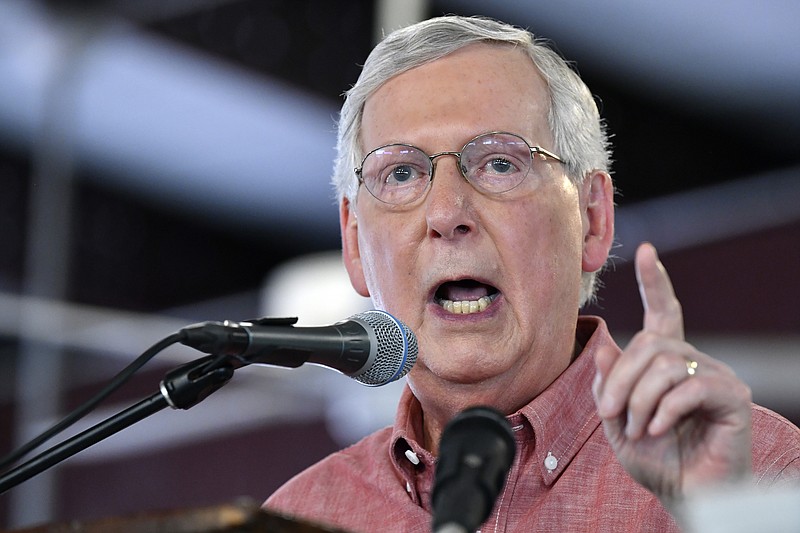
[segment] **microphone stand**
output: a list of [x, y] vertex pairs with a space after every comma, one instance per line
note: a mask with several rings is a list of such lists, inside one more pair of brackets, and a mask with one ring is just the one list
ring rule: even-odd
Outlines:
[[188, 409], [201, 401], [220, 388], [232, 378], [234, 369], [243, 365], [230, 356], [223, 356], [207, 356], [188, 363], [168, 372], [160, 384], [160, 391], [104, 421], [70, 438], [0, 476], [0, 494], [1, 494], [60, 462], [139, 421], [169, 406], [175, 409]]

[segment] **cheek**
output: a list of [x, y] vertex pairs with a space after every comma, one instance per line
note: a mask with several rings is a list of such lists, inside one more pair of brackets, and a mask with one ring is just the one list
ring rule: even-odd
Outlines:
[[407, 256], [407, 251], [415, 248], [401, 242], [401, 231], [386, 232], [384, 228], [379, 228], [375, 231], [363, 231], [359, 236], [359, 243], [362, 254], [361, 258], [366, 283], [371, 295], [374, 305], [378, 308], [392, 312], [390, 307], [396, 307], [402, 299], [403, 295], [408, 294], [408, 280], [413, 278], [410, 268], [410, 260]]
[[380, 278], [380, 274], [385, 273], [385, 269], [379, 260], [382, 256], [382, 252], [372, 241], [368, 233], [362, 231], [359, 235], [359, 247], [362, 252], [361, 257], [361, 262], [364, 274], [365, 282], [371, 296], [373, 303], [377, 308], [384, 309], [383, 303], [384, 299], [380, 290], [381, 285]]
[[[511, 213], [503, 225], [507, 251], [511, 253], [521, 275], [518, 282], [530, 290], [534, 285], [538, 285], [539, 298], [549, 293], [553, 299], [571, 299], [572, 293], [578, 290], [582, 269], [582, 225], [579, 210], [575, 208], [576, 203], [564, 202], [539, 203], [541, 209], [530, 209], [515, 214]], [[525, 221], [522, 226], [523, 231], [519, 231], [521, 220]], [[507, 258], [504, 262], [508, 263], [511, 258]]]

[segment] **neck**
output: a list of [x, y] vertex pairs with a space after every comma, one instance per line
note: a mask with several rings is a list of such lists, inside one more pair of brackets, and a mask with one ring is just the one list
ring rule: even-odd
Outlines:
[[573, 352], [562, 368], [554, 368], [552, 375], [545, 376], [537, 383], [522, 383], [516, 378], [520, 373], [510, 373], [514, 378], [510, 379], [500, 376], [474, 383], [456, 383], [441, 379], [429, 372], [419, 375], [410, 374], [408, 382], [413, 393], [420, 403], [423, 416], [423, 425], [424, 447], [434, 455], [438, 455], [438, 448], [442, 433], [447, 423], [464, 409], [480, 405], [491, 407], [508, 416], [514, 414], [544, 391], [566, 369], [582, 350], [582, 346], [576, 341]]
[[412, 390], [420, 403], [423, 415], [423, 425], [424, 447], [434, 455], [438, 455], [438, 448], [442, 433], [447, 423], [454, 417], [465, 409], [479, 405], [491, 407], [507, 416], [516, 412], [528, 403], [547, 387], [551, 381], [541, 387], [527, 389], [528, 394], [523, 396], [515, 396], [510, 394], [498, 393], [498, 391], [511, 391], [512, 387], [497, 384], [494, 380], [487, 380], [479, 383], [467, 384], [444, 382], [435, 388], [436, 394], [423, 392], [431, 390], [424, 387], [419, 387], [419, 383], [410, 379], [409, 383]]

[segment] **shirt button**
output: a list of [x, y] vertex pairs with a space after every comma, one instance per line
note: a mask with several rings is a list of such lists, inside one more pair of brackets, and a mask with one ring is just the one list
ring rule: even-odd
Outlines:
[[558, 461], [556, 457], [552, 455], [552, 452], [548, 452], [547, 456], [544, 460], [544, 465], [550, 473], [551, 472], [556, 469], [558, 465]]
[[420, 459], [418, 457], [416, 453], [409, 449], [405, 451], [405, 455], [407, 458], [412, 464], [417, 465], [420, 463]]

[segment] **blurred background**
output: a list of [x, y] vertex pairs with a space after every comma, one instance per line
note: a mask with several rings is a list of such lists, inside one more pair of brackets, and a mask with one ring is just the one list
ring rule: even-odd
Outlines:
[[[0, 456], [35, 435], [103, 387], [114, 374], [157, 341], [188, 324], [204, 320], [241, 320], [266, 315], [300, 317], [300, 324], [328, 324], [370, 307], [350, 289], [340, 264], [337, 210], [328, 184], [334, 155], [334, 127], [343, 92], [354, 82], [371, 47], [385, 31], [443, 13], [478, 14], [504, 19], [553, 40], [593, 89], [614, 138], [618, 212], [618, 245], [598, 303], [585, 311], [604, 316], [621, 343], [640, 327], [642, 312], [630, 260], [637, 243], [648, 239], [658, 246], [685, 310], [687, 337], [701, 349], [729, 363], [753, 389], [755, 400], [800, 423], [800, 62], [800, 3], [776, 0], [675, 0], [668, 2], [563, 0], [559, 2], [439, 0], [87, 0], [70, 2], [2, 0], [0, 9]], [[239, 371], [225, 388], [189, 411], [163, 411], [0, 496], [0, 528], [162, 509], [193, 508], [248, 497], [260, 502], [297, 471], [392, 420], [400, 384], [371, 390], [329, 370], [307, 366], [294, 370], [250, 366]], [[202, 355], [186, 348], [169, 348], [74, 430], [86, 428], [156, 392], [165, 371]]]

